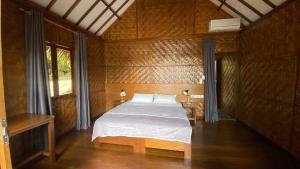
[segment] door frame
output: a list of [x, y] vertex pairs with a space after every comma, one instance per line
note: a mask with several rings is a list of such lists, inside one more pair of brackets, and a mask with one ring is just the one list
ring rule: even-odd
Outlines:
[[[10, 152], [9, 142], [7, 130], [7, 127], [5, 128], [2, 127], [2, 122], [3, 118], [6, 122], [6, 113], [5, 102], [4, 93], [3, 74], [3, 69], [2, 50], [2, 41], [1, 26], [2, 20], [1, 11], [0, 13], [0, 121], [1, 119], [0, 124], [0, 169], [12, 169], [11, 157]], [[4, 139], [3, 135], [6, 135], [7, 137], [7, 143], [4, 143]], [[0, 0], [0, 9], [2, 9], [2, 4]], [[7, 123], [4, 125], [7, 126]]]

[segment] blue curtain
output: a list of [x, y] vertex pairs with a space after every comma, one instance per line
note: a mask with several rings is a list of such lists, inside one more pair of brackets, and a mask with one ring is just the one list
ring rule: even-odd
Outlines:
[[26, 15], [25, 30], [26, 31], [25, 35], [27, 58], [27, 92], [28, 112], [33, 114], [46, 115], [52, 115], [51, 100], [48, 75], [48, 69], [46, 53], [45, 45], [44, 30], [44, 21], [43, 16], [40, 12], [32, 11], [30, 15]]
[[[26, 62], [27, 78], [27, 111], [32, 114], [39, 115], [52, 115], [52, 111], [50, 91], [49, 85], [48, 72], [48, 66], [47, 62], [45, 46], [44, 29], [44, 22], [43, 15], [39, 12], [35, 11], [31, 11], [31, 15], [26, 15], [25, 26], [25, 36], [27, 63]], [[45, 127], [40, 127], [30, 132], [30, 136], [33, 143], [33, 147], [39, 149], [47, 149], [47, 131]]]
[[205, 90], [204, 88], [205, 98], [205, 122], [208, 122], [213, 123], [218, 121], [219, 120], [218, 115], [216, 86], [215, 71], [215, 40], [212, 38], [205, 38], [203, 41], [203, 46], [204, 64], [205, 84]]
[[86, 59], [87, 55], [86, 46], [86, 38], [84, 34], [80, 32], [76, 32], [74, 37], [75, 41], [75, 65], [74, 63], [75, 69], [76, 90], [77, 104], [76, 102], [77, 112], [77, 130], [86, 129], [90, 128], [90, 116], [89, 97], [88, 82], [87, 63]]

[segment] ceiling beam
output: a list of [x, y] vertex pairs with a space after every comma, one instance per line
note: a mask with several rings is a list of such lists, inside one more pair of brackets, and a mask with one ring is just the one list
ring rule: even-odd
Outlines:
[[72, 5], [63, 16], [63, 19], [67, 18], [68, 16], [73, 10], [81, 1], [82, 0], [76, 0]]
[[252, 22], [249, 18], [244, 15], [237, 10], [227, 3], [221, 0], [217, 0], [222, 3], [223, 2], [225, 6], [238, 15], [244, 19], [248, 22], [249, 22], [250, 25]]
[[272, 8], [275, 9], [277, 6], [274, 4], [269, 0], [263, 0], [263, 2], [264, 2]]
[[119, 20], [120, 18], [120, 17], [117, 13], [117, 12], [112, 9], [111, 5], [106, 2], [105, 0], [101, 0], [110, 10]]
[[22, 6], [27, 8], [34, 9], [42, 13], [43, 13], [45, 21], [51, 23], [68, 30], [72, 32], [79, 31], [84, 33], [88, 35], [91, 35], [97, 38], [99, 38], [99, 37], [94, 35], [94, 34], [83, 29], [75, 25], [71, 22], [62, 18], [62, 17], [50, 11], [48, 11], [44, 8], [40, 6], [33, 2], [29, 1], [19, 0], [15, 0], [18, 4]]
[[47, 11], [51, 9], [51, 7], [58, 1], [56, 0], [51, 0], [47, 6], [46, 9]]
[[[101, 25], [101, 26], [95, 33], [96, 36], [100, 30], [101, 31], [104, 26], [112, 19], [114, 15], [111, 15], [109, 19]], [[129, 1], [130, 0], [126, 0], [116, 11], [117, 14]]]
[[218, 8], [218, 12], [220, 10], [226, 1], [227, 0], [222, 0], [222, 1], [219, 7]]
[[76, 23], [77, 26], [81, 23], [84, 18], [91, 12], [100, 1], [101, 0], [96, 0], [93, 4], [81, 17]]
[[238, 0], [239, 2], [243, 4], [243, 5], [247, 7], [259, 16], [262, 17], [265, 15], [263, 14], [251, 5], [244, 0]]
[[278, 6], [270, 12], [262, 17], [251, 24], [247, 26], [245, 30], [246, 30], [254, 26], [260, 22], [271, 16], [276, 12], [280, 10], [288, 5], [293, 2], [297, 0], [286, 0], [285, 2]]
[[108, 9], [109, 9], [108, 6], [110, 6], [117, 0], [114, 0], [100, 13], [93, 21], [86, 29], [87, 31], [97, 22], [99, 18], [101, 18]]

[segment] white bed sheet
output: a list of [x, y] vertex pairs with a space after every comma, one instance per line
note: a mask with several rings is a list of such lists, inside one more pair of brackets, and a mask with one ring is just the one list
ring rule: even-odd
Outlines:
[[127, 102], [118, 106], [106, 113], [95, 121], [93, 132], [92, 141], [98, 137], [121, 136], [143, 138], [150, 138], [171, 141], [177, 141], [190, 144], [191, 143], [192, 127], [191, 127], [185, 111], [180, 103], [174, 104], [143, 103], [137, 103]]

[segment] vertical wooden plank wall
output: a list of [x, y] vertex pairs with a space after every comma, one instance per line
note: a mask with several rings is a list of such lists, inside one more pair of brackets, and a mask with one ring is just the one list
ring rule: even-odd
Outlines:
[[291, 152], [295, 155], [300, 158], [300, 149], [299, 142], [300, 138], [299, 109], [299, 95], [300, 91], [299, 84], [299, 39], [300, 31], [299, 23], [300, 19], [299, 14], [300, 8], [299, 1], [295, 1], [279, 11], [273, 14], [253, 27], [240, 33], [240, 49], [241, 53], [240, 62], [240, 85], [239, 102], [237, 118], [271, 140], [283, 148]]

